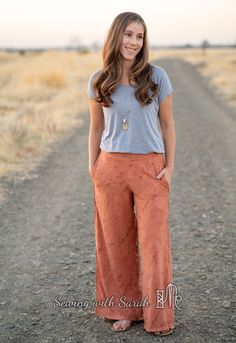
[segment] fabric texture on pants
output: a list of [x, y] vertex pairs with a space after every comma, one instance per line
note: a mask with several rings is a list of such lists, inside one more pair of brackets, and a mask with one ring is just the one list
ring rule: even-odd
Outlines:
[[171, 303], [165, 301], [162, 306], [157, 307], [157, 290], [166, 290], [169, 283], [173, 283], [171, 251], [168, 219], [169, 197], [169, 188], [168, 181], [163, 177], [157, 180], [156, 175], [165, 167], [164, 153], [135, 154], [131, 153], [108, 152], [101, 150], [92, 169], [92, 177], [94, 188], [94, 218], [96, 253], [96, 314], [108, 318], [115, 319], [144, 320], [144, 329], [149, 332], [164, 330], [174, 327], [174, 306], [173, 295], [171, 295]]

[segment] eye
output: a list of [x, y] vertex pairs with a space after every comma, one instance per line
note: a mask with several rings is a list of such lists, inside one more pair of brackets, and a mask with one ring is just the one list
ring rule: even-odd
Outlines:
[[[132, 37], [132, 34], [128, 32], [126, 32], [125, 35], [130, 37], [131, 35]], [[137, 39], [143, 39], [143, 36], [141, 35], [137, 37], [139, 38]]]

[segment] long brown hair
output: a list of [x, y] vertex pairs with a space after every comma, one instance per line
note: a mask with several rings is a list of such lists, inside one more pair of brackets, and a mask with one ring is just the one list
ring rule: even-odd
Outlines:
[[[97, 93], [96, 101], [100, 102], [105, 107], [110, 107], [113, 101], [110, 96], [115, 90], [118, 84], [122, 74], [122, 56], [120, 53], [120, 47], [125, 30], [128, 25], [133, 22], [138, 22], [142, 24], [144, 28], [143, 44], [142, 48], [136, 57], [129, 72], [129, 83], [132, 79], [137, 85], [137, 88], [135, 92], [135, 96], [139, 103], [143, 106], [152, 102], [153, 96], [157, 94], [158, 90], [158, 85], [153, 82], [151, 78], [152, 74], [152, 67], [148, 61], [148, 47], [147, 28], [143, 19], [139, 14], [132, 12], [122, 12], [114, 20], [108, 32], [104, 45], [102, 55], [103, 53], [103, 69], [102, 69], [93, 83], [93, 86]], [[153, 92], [151, 96], [148, 95], [149, 88]]]

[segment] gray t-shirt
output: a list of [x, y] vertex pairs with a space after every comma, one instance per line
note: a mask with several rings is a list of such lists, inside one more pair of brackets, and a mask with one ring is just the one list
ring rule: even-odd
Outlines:
[[[165, 148], [160, 129], [159, 116], [158, 118], [159, 104], [166, 96], [171, 94], [173, 90], [170, 80], [166, 72], [162, 67], [152, 64], [153, 71], [152, 80], [159, 85], [159, 94], [154, 97], [152, 103], [142, 108], [134, 95], [136, 86], [134, 85], [118, 85], [116, 89], [111, 96], [113, 103], [110, 108], [102, 106], [103, 110], [105, 126], [101, 139], [100, 148], [108, 152], [116, 152], [137, 153], [144, 154], [152, 152], [165, 153]], [[100, 71], [101, 70], [97, 70], [91, 74], [88, 82], [87, 95], [95, 100], [95, 93], [91, 83]], [[124, 124], [128, 123], [128, 129]], [[153, 94], [149, 89], [150, 95]]]

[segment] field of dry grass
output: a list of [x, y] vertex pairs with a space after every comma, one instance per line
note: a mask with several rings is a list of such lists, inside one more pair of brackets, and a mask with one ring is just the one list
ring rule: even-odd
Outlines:
[[[89, 75], [96, 69], [102, 67], [101, 52], [84, 54], [73, 52], [49, 51], [38, 54], [19, 55], [0, 52], [0, 147], [0, 177], [6, 175], [10, 178], [22, 178], [27, 177], [27, 173], [34, 168], [51, 145], [55, 141], [75, 127], [83, 125], [83, 119], [88, 107], [86, 91]], [[197, 66], [202, 74], [209, 77], [211, 83], [217, 87], [225, 102], [236, 108], [236, 49], [221, 49], [209, 50], [204, 54], [199, 50], [186, 49], [172, 50], [161, 50], [150, 51], [150, 60], [166, 57], [174, 58], [178, 57], [186, 60]]]
[[164, 57], [175, 58], [177, 57], [185, 60], [191, 63], [196, 66], [203, 76], [207, 77], [210, 84], [214, 86], [221, 96], [223, 101], [227, 102], [228, 105], [236, 109], [236, 48], [232, 49], [208, 49], [204, 52], [200, 49], [190, 49], [168, 50], [163, 50], [155, 51], [151, 52], [151, 58], [157, 58]]
[[38, 157], [47, 151], [47, 147], [54, 141], [74, 127], [77, 127], [83, 124], [83, 114], [87, 108], [86, 88], [89, 74], [98, 66], [97, 59], [92, 53], [88, 55], [78, 54], [71, 52], [48, 51], [41, 54], [22, 55], [14, 54], [0, 53], [0, 85], [1, 89], [0, 98], [0, 144], [1, 148], [0, 155], [0, 177], [7, 174], [13, 178], [16, 172], [20, 175], [27, 175], [27, 171], [33, 167]]

